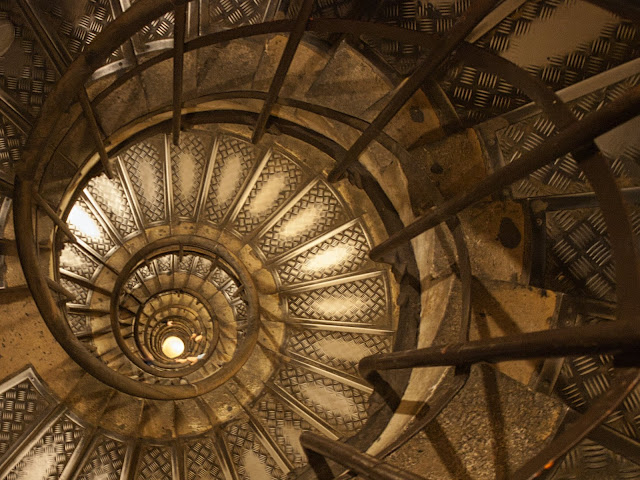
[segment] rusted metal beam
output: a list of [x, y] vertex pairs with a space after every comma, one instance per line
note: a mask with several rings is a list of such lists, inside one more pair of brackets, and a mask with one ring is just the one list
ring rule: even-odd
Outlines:
[[77, 243], [77, 239], [66, 223], [60, 218], [49, 204], [37, 191], [33, 191], [32, 194], [34, 199], [39, 207], [43, 209], [46, 214], [54, 223], [72, 242]]
[[377, 458], [361, 452], [355, 448], [342, 442], [330, 439], [309, 431], [304, 431], [300, 437], [300, 442], [304, 449], [310, 465], [316, 473], [318, 480], [330, 480], [334, 478], [333, 473], [326, 462], [326, 457], [346, 467], [370, 480], [424, 480], [420, 476], [400, 469], [394, 466], [386, 464]]
[[297, 16], [296, 21], [291, 32], [275, 73], [268, 92], [267, 98], [258, 117], [252, 138], [252, 143], [258, 143], [264, 134], [268, 120], [274, 105], [275, 105], [289, 69], [306, 28], [307, 23], [312, 12], [314, 0], [304, 0]]
[[621, 321], [604, 323], [575, 327], [533, 332], [461, 343], [374, 355], [365, 357], [359, 363], [360, 374], [366, 379], [374, 370], [381, 370], [436, 366], [465, 365], [481, 362], [496, 362], [521, 359], [555, 357], [562, 357], [571, 355], [618, 354], [636, 351], [640, 342], [640, 327], [632, 325], [621, 325]]
[[113, 179], [114, 177], [114, 173], [109, 161], [109, 157], [103, 141], [99, 126], [98, 127], [96, 116], [88, 96], [85, 88], [81, 88], [78, 94], [78, 98], [82, 107], [84, 115], [87, 121], [90, 132], [94, 140], [102, 166], [108, 178]]
[[187, 6], [185, 4], [177, 6], [175, 10], [174, 33], [173, 66], [173, 109], [172, 140], [174, 145], [179, 146], [181, 126], [183, 94], [184, 60], [185, 40], [186, 22], [187, 18], [186, 14]]
[[587, 144], [596, 137], [629, 120], [640, 112], [640, 87], [635, 87], [620, 98], [599, 110], [584, 117], [582, 121], [572, 124], [555, 136], [551, 137], [541, 145], [482, 180], [469, 192], [458, 195], [440, 205], [400, 231], [394, 234], [371, 251], [370, 255], [372, 259], [379, 260], [384, 254], [420, 234], [427, 231], [480, 200], [508, 186], [557, 158]]
[[357, 161], [358, 157], [376, 138], [406, 103], [443, 62], [465, 39], [475, 27], [491, 10], [497, 2], [496, 0], [478, 0], [470, 3], [467, 9], [447, 34], [441, 37], [426, 58], [410, 77], [404, 80], [388, 103], [328, 175], [329, 182], [334, 182], [342, 178], [349, 166]]

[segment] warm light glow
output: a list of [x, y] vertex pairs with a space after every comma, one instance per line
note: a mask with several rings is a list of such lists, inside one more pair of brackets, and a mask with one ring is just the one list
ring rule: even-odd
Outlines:
[[287, 185], [288, 177], [288, 173], [280, 172], [270, 176], [265, 184], [258, 192], [252, 201], [249, 207], [249, 213], [253, 216], [257, 217], [270, 210], [276, 202]]
[[242, 180], [243, 169], [242, 168], [242, 160], [241, 156], [237, 154], [233, 154], [227, 158], [221, 170], [217, 195], [218, 201], [222, 205], [224, 205], [231, 200]]
[[169, 358], [175, 358], [181, 355], [184, 351], [184, 345], [183, 341], [179, 338], [174, 336], [170, 336], [165, 339], [162, 344], [162, 353]]
[[369, 308], [366, 299], [352, 294], [345, 294], [336, 297], [320, 298], [314, 305], [316, 312], [325, 317], [347, 317], [355, 315], [367, 308]]
[[309, 206], [297, 215], [284, 224], [280, 232], [280, 236], [284, 239], [290, 239], [301, 234], [311, 228], [322, 216], [324, 214], [325, 208], [323, 204], [314, 204]]
[[99, 226], [89, 213], [84, 210], [80, 205], [75, 205], [72, 209], [68, 217], [68, 222], [72, 227], [83, 235], [92, 238], [98, 238], [102, 235]]
[[324, 270], [339, 265], [348, 259], [353, 254], [353, 248], [348, 245], [339, 245], [309, 258], [302, 266], [302, 270], [308, 272], [315, 272]]

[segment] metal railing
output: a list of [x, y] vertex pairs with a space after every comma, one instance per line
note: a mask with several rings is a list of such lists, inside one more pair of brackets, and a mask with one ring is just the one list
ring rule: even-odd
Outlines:
[[[494, 0], [475, 1], [446, 37], [438, 38], [399, 28], [349, 20], [309, 19], [313, 1], [306, 0], [297, 18], [219, 32], [185, 42], [183, 25], [185, 0], [140, 0], [112, 23], [70, 64], [46, 103], [30, 135], [16, 179], [14, 216], [18, 250], [29, 286], [49, 329], [71, 357], [97, 378], [132, 395], [162, 399], [176, 399], [174, 390], [144, 385], [114, 373], [85, 350], [69, 330], [51, 292], [50, 284], [40, 268], [33, 225], [34, 209], [43, 209], [61, 232], [74, 239], [56, 212], [38, 193], [52, 147], [50, 140], [59, 122], [70, 120], [63, 115], [78, 101], [89, 123], [105, 172], [110, 168], [101, 134], [96, 129], [94, 107], [117, 86], [160, 61], [174, 57], [173, 138], [177, 143], [182, 122], [182, 60], [185, 52], [232, 39], [268, 33], [289, 32], [289, 39], [268, 92], [224, 92], [219, 98], [255, 98], [263, 101], [260, 113], [235, 112], [237, 116], [224, 115], [219, 121], [235, 120], [255, 126], [254, 140], [258, 142], [268, 124], [281, 122], [283, 132], [297, 128], [273, 115], [273, 105], [295, 106], [362, 129], [362, 134], [348, 150], [339, 152], [339, 161], [329, 177], [333, 182], [348, 174], [372, 182], [371, 176], [358, 164], [358, 157], [374, 140], [384, 146], [387, 138], [383, 130], [399, 110], [450, 55], [473, 62], [474, 66], [503, 76], [528, 95], [555, 122], [561, 133], [546, 140], [537, 148], [490, 175], [468, 192], [446, 200], [436, 197], [434, 209], [398, 231], [371, 251], [371, 258], [378, 261], [413, 238], [445, 222], [455, 234], [464, 293], [463, 326], [459, 344], [372, 356], [360, 361], [360, 372], [393, 407], [400, 398], [382, 379], [378, 371], [445, 365], [458, 365], [455, 386], [435, 398], [412, 433], [424, 427], [460, 391], [468, 374], [468, 366], [475, 362], [603, 353], [613, 353], [621, 364], [629, 367], [618, 370], [614, 385], [560, 435], [512, 476], [516, 479], [533, 479], [605, 420], [640, 379], [636, 353], [640, 342], [640, 323], [636, 320], [640, 309], [640, 261], [624, 201], [604, 158], [593, 143], [594, 138], [640, 114], [640, 87], [631, 90], [620, 99], [579, 121], [552, 91], [513, 64], [463, 42], [467, 36], [498, 2]], [[571, 152], [593, 187], [608, 228], [616, 269], [618, 305], [616, 322], [468, 342], [471, 272], [456, 215], [480, 200], [504, 188], [564, 154]], [[363, 34], [414, 42], [428, 47], [430, 52], [414, 74], [405, 80], [372, 123], [365, 122], [327, 108], [279, 97], [280, 89], [304, 31]], [[93, 72], [103, 65], [109, 54], [152, 20], [172, 10], [176, 13], [176, 37], [173, 50], [160, 54], [126, 73], [89, 103], [85, 95], [85, 84]], [[370, 478], [381, 479], [418, 478], [340, 444], [305, 432], [301, 440], [319, 477], [328, 476], [324, 456]], [[624, 10], [624, 3], [610, 0], [595, 3]], [[198, 395], [197, 388], [188, 395]]]

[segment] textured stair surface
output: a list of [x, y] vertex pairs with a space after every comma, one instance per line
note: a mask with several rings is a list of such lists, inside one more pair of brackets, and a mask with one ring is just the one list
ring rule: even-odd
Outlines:
[[537, 453], [555, 431], [567, 408], [560, 401], [529, 390], [521, 384], [498, 372], [491, 366], [479, 364], [473, 367], [468, 382], [432, 423], [401, 449], [389, 457], [389, 462], [418, 474], [427, 479], [487, 479], [506, 478], [527, 460]]
[[[126, 142], [130, 136], [169, 119], [172, 106], [173, 58], [158, 63], [102, 94], [127, 69], [173, 47], [174, 12], [169, 12], [120, 45], [86, 86], [117, 175], [111, 180], [101, 173], [85, 184], [82, 179], [97, 161], [94, 137], [78, 104], [65, 111], [50, 140], [54, 150], [39, 191], [56, 208], [81, 241], [77, 244], [58, 242], [50, 256], [52, 221], [39, 210], [37, 239], [43, 246], [40, 268], [75, 296], [73, 300], [54, 294], [68, 324], [85, 349], [118, 374], [140, 382], [181, 385], [213, 375], [240, 344], [243, 298], [221, 268], [210, 270], [206, 258], [177, 251], [153, 259], [131, 276], [123, 307], [138, 310], [133, 296], [175, 287], [200, 291], [219, 319], [219, 348], [209, 361], [183, 378], [168, 380], [143, 371], [123, 354], [110, 332], [110, 297], [72, 281], [74, 276], [110, 293], [116, 277], [104, 264], [118, 271], [145, 244], [174, 235], [194, 235], [221, 242], [245, 264], [260, 295], [260, 333], [247, 364], [220, 388], [187, 400], [163, 401], [131, 397], [85, 373], [54, 340], [29, 295], [17, 255], [4, 256], [4, 290], [0, 299], [0, 478], [14, 480], [282, 480], [307, 464], [298, 435], [308, 430], [342, 441], [357, 433], [373, 454], [398, 436], [424, 401], [449, 384], [451, 372], [443, 367], [390, 373], [409, 380], [399, 411], [376, 431], [366, 430], [375, 407], [370, 386], [358, 374], [357, 363], [363, 356], [391, 351], [394, 343], [419, 347], [459, 342], [462, 311], [461, 257], [445, 224], [412, 241], [414, 258], [391, 254], [392, 266], [371, 262], [368, 251], [388, 237], [388, 224], [409, 223], [440, 201], [469, 190], [494, 170], [522, 156], [558, 132], [553, 120], [533, 107], [515, 110], [530, 101], [514, 84], [458, 59], [445, 63], [384, 128], [384, 141], [370, 145], [359, 158], [390, 201], [367, 197], [357, 176], [331, 185], [324, 179], [337, 160], [298, 139], [283, 134], [272, 117], [265, 137], [254, 146], [247, 125], [192, 125], [186, 116], [178, 147], [165, 132]], [[614, 320], [616, 279], [604, 220], [599, 208], [551, 211], [536, 196], [592, 191], [570, 153], [459, 214], [473, 276], [470, 340]], [[429, 426], [387, 459], [429, 479], [505, 479], [553, 438], [568, 407], [582, 412], [607, 390], [614, 367], [611, 355], [571, 357], [551, 365], [541, 360], [475, 365], [465, 386]], [[476, 46], [510, 61], [565, 98], [578, 117], [591, 113], [639, 83], [640, 26], [583, 0], [528, 0], [502, 3], [514, 7], [473, 38]], [[430, 51], [392, 38], [306, 33], [295, 54], [272, 114], [348, 149]], [[60, 76], [23, 9], [27, 3], [62, 56], [73, 59], [134, 0], [34, 0], [0, 3], [0, 26], [15, 32], [7, 54], [0, 56], [0, 177], [12, 180], [31, 126]], [[253, 115], [260, 112], [289, 35], [267, 34], [210, 45], [184, 55], [183, 113], [220, 110]], [[225, 29], [296, 16], [300, 2], [198, 0], [188, 7], [187, 40]], [[365, 4], [366, 19], [444, 37], [469, 2], [400, 0]], [[640, 466], [586, 439], [560, 462], [553, 480], [640, 479]], [[640, 186], [637, 121], [598, 141], [620, 186]], [[634, 439], [640, 437], [640, 390], [636, 389], [607, 420], [607, 425]], [[544, 288], [531, 288], [532, 226], [545, 236]], [[323, 0], [315, 3], [312, 19], [357, 16], [357, 1]], [[594, 88], [581, 82], [625, 64], [628, 75], [615, 81], [594, 79]], [[406, 338], [398, 338], [399, 312], [412, 310], [416, 324]], [[120, 312], [126, 346], [135, 351], [130, 315]], [[309, 102], [328, 116], [285, 105], [288, 99]], [[593, 313], [581, 307], [583, 299], [605, 300]], [[540, 372], [551, 366], [556, 375], [545, 385], [538, 383]], [[640, 208], [631, 205], [632, 226], [640, 233]], [[10, 213], [2, 237], [14, 239]], [[349, 119], [351, 127], [334, 119], [337, 114]], [[407, 301], [407, 283], [417, 293]]]

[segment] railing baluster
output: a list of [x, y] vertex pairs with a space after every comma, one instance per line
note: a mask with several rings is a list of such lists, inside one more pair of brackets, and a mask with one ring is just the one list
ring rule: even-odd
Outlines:
[[451, 29], [436, 43], [428, 56], [412, 75], [403, 81], [389, 102], [346, 153], [342, 159], [328, 175], [329, 182], [334, 182], [342, 178], [349, 166], [356, 161], [359, 156], [379, 134], [414, 94], [442, 63], [457, 47], [496, 4], [496, 0], [478, 0], [471, 3], [464, 13]]
[[173, 109], [172, 132], [172, 140], [174, 145], [178, 146], [180, 140], [182, 101], [183, 97], [184, 57], [186, 22], [186, 13], [187, 7], [185, 3], [176, 7], [175, 12], [174, 42], [173, 89]]
[[324, 458], [328, 458], [362, 475], [369, 480], [424, 480], [420, 476], [400, 469], [391, 465], [386, 464], [377, 458], [366, 454], [349, 445], [339, 441], [332, 440], [306, 430], [300, 437], [300, 442], [305, 450], [311, 466], [316, 472], [319, 480], [327, 480], [335, 478]]
[[294, 27], [289, 35], [288, 40], [270, 86], [268, 94], [258, 118], [252, 139], [253, 144], [258, 143], [264, 134], [267, 122], [273, 107], [276, 102], [281, 89], [300, 42], [306, 29], [306, 26], [312, 11], [314, 0], [304, 0], [297, 17]]
[[640, 329], [634, 325], [621, 326], [619, 321], [598, 324], [526, 333], [469, 342], [429, 347], [408, 351], [401, 351], [364, 357], [359, 364], [360, 374], [366, 378], [372, 371], [379, 370], [435, 366], [466, 365], [484, 361], [489, 362], [548, 357], [562, 357], [572, 355], [586, 355], [608, 353], [626, 353], [636, 351], [640, 341]]
[[33, 191], [32, 195], [38, 206], [43, 209], [46, 214], [56, 225], [73, 243], [77, 243], [77, 239], [68, 226], [55, 212], [46, 200], [37, 192]]
[[91, 134], [94, 140], [99, 156], [102, 165], [108, 178], [113, 180], [114, 176], [113, 170], [110, 165], [107, 151], [102, 138], [95, 114], [85, 88], [81, 88], [78, 94], [78, 97]]
[[520, 157], [484, 179], [470, 192], [461, 194], [445, 202], [400, 231], [394, 234], [371, 251], [371, 258], [378, 261], [385, 253], [420, 234], [427, 231], [485, 197], [504, 188], [557, 158], [588, 143], [598, 136], [631, 119], [640, 112], [640, 87], [635, 87], [620, 98], [599, 110], [584, 117], [582, 121], [572, 124], [555, 136], [548, 139], [543, 144]]

